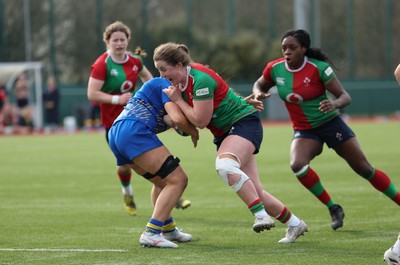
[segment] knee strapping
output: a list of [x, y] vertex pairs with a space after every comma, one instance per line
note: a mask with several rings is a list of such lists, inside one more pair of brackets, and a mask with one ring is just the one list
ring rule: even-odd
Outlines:
[[171, 155], [165, 160], [165, 161], [161, 167], [154, 175], [159, 176], [163, 179], [169, 175], [172, 172], [179, 166], [180, 159]]
[[146, 172], [146, 173], [142, 175], [145, 179], [149, 180], [155, 177], [156, 176], [148, 172]]
[[231, 174], [236, 174], [240, 176], [238, 181], [234, 184], [230, 186], [235, 192], [239, 191], [242, 188], [243, 184], [250, 178], [241, 170], [240, 169], [240, 163], [237, 161], [233, 159], [225, 157], [221, 158], [220, 159], [217, 155], [216, 162], [216, 169], [219, 175], [224, 182], [229, 185], [228, 179], [228, 175]]
[[295, 176], [299, 178], [300, 177], [304, 176], [308, 170], [309, 166], [309, 164], [306, 165], [299, 170], [300, 171], [294, 172]]

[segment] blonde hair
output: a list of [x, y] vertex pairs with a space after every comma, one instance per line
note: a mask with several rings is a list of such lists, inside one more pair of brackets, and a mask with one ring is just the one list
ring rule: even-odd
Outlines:
[[160, 61], [160, 60], [164, 61], [168, 64], [173, 65], [180, 63], [184, 66], [186, 66], [192, 62], [189, 50], [187, 46], [183, 44], [178, 44], [173, 42], [170, 42], [159, 45], [154, 51], [153, 58], [153, 61]]

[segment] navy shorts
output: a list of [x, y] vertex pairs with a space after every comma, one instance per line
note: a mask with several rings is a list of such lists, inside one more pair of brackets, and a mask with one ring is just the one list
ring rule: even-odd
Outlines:
[[295, 130], [294, 132], [293, 139], [302, 138], [314, 139], [315, 140], [326, 144], [330, 148], [334, 147], [344, 142], [350, 138], [355, 137], [355, 133], [351, 129], [342, 119], [340, 116], [336, 116], [336, 117], [324, 124], [316, 128], [308, 130]]
[[237, 135], [246, 139], [253, 143], [255, 147], [254, 155], [258, 153], [262, 142], [263, 136], [263, 129], [261, 120], [258, 113], [256, 112], [246, 116], [235, 123], [232, 126], [229, 130], [224, 136], [220, 137], [214, 137], [214, 143], [217, 147], [217, 151], [218, 150], [222, 142], [227, 136], [232, 135]]
[[156, 134], [150, 130], [147, 126], [135, 120], [121, 120], [114, 124], [109, 131], [108, 135], [109, 145], [116, 158], [118, 166], [128, 164], [132, 164], [134, 158], [150, 150], [154, 149], [158, 147], [163, 146], [163, 144], [159, 139]]

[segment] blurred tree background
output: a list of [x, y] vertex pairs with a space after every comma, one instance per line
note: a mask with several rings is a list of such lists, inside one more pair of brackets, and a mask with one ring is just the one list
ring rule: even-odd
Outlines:
[[[144, 62], [154, 75], [158, 75], [153, 66], [152, 57], [154, 48], [164, 42], [171, 41], [188, 44], [194, 60], [211, 66], [229, 81], [239, 81], [252, 82], [258, 78], [267, 61], [280, 56], [280, 43], [283, 33], [295, 27], [295, 0], [140, 0], [0, 0], [0, 62], [40, 61], [44, 63], [46, 72], [55, 74], [60, 84], [79, 84], [85, 86], [90, 72], [90, 67], [99, 54], [106, 50], [101, 36], [107, 25], [117, 20], [123, 21], [132, 29], [131, 51], [140, 46], [149, 53]], [[400, 42], [400, 0], [310, 0], [309, 2], [318, 7], [306, 20], [310, 22], [311, 27], [318, 26], [318, 36], [312, 35], [312, 46], [321, 48], [330, 58], [338, 68], [337, 74], [342, 79], [393, 79], [393, 68], [400, 62], [400, 49], [396, 49]]]
[[[243, 95], [251, 93], [252, 84], [261, 74], [267, 62], [281, 56], [280, 44], [282, 35], [289, 29], [304, 28], [310, 32], [312, 40], [311, 46], [320, 48], [326, 53], [337, 68], [336, 73], [353, 99], [353, 103], [345, 109], [347, 114], [365, 116], [396, 114], [400, 119], [400, 90], [392, 74], [400, 59], [400, 0], [183, 0], [0, 0], [0, 63], [33, 61], [42, 64], [43, 80], [48, 75], [54, 75], [62, 95], [60, 107], [61, 117], [75, 116], [81, 126], [89, 113], [86, 89], [92, 63], [106, 48], [103, 42], [103, 33], [106, 26], [119, 19], [131, 28], [132, 36], [129, 49], [133, 51], [138, 45], [149, 53], [144, 62], [155, 77], [159, 75], [154, 67], [152, 59], [153, 51], [159, 44], [170, 41], [186, 44], [190, 49], [193, 60], [208, 65], [224, 77], [235, 90]], [[262, 117], [269, 119], [287, 119], [287, 114], [281, 101], [274, 94], [267, 102]], [[40, 119], [40, 99], [33, 101]], [[46, 84], [35, 85], [35, 92]]]

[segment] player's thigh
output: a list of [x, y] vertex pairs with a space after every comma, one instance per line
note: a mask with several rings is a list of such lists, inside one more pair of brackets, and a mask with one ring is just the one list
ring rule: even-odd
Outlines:
[[344, 142], [339, 145], [334, 147], [334, 149], [339, 156], [346, 160], [346, 161], [354, 171], [362, 176], [366, 177], [370, 175], [372, 171], [372, 166], [368, 160], [363, 152], [359, 143], [355, 137], [353, 137]]
[[322, 152], [323, 148], [323, 143], [319, 141], [313, 139], [303, 138], [296, 138], [292, 140], [292, 141], [290, 149], [290, 160], [292, 167], [297, 165], [302, 166], [303, 166], [309, 163], [313, 158], [317, 156]]
[[169, 150], [164, 146], [160, 146], [145, 152], [134, 158], [133, 162], [135, 162], [133, 163], [147, 172], [154, 174], [159, 170], [167, 159], [171, 154]]
[[236, 135], [229, 135], [224, 139], [219, 148], [217, 154], [218, 155], [226, 153], [228, 154], [231, 153], [235, 155], [240, 161], [242, 165], [246, 164], [248, 161], [253, 155], [255, 148], [253, 144], [248, 140], [240, 136]]

